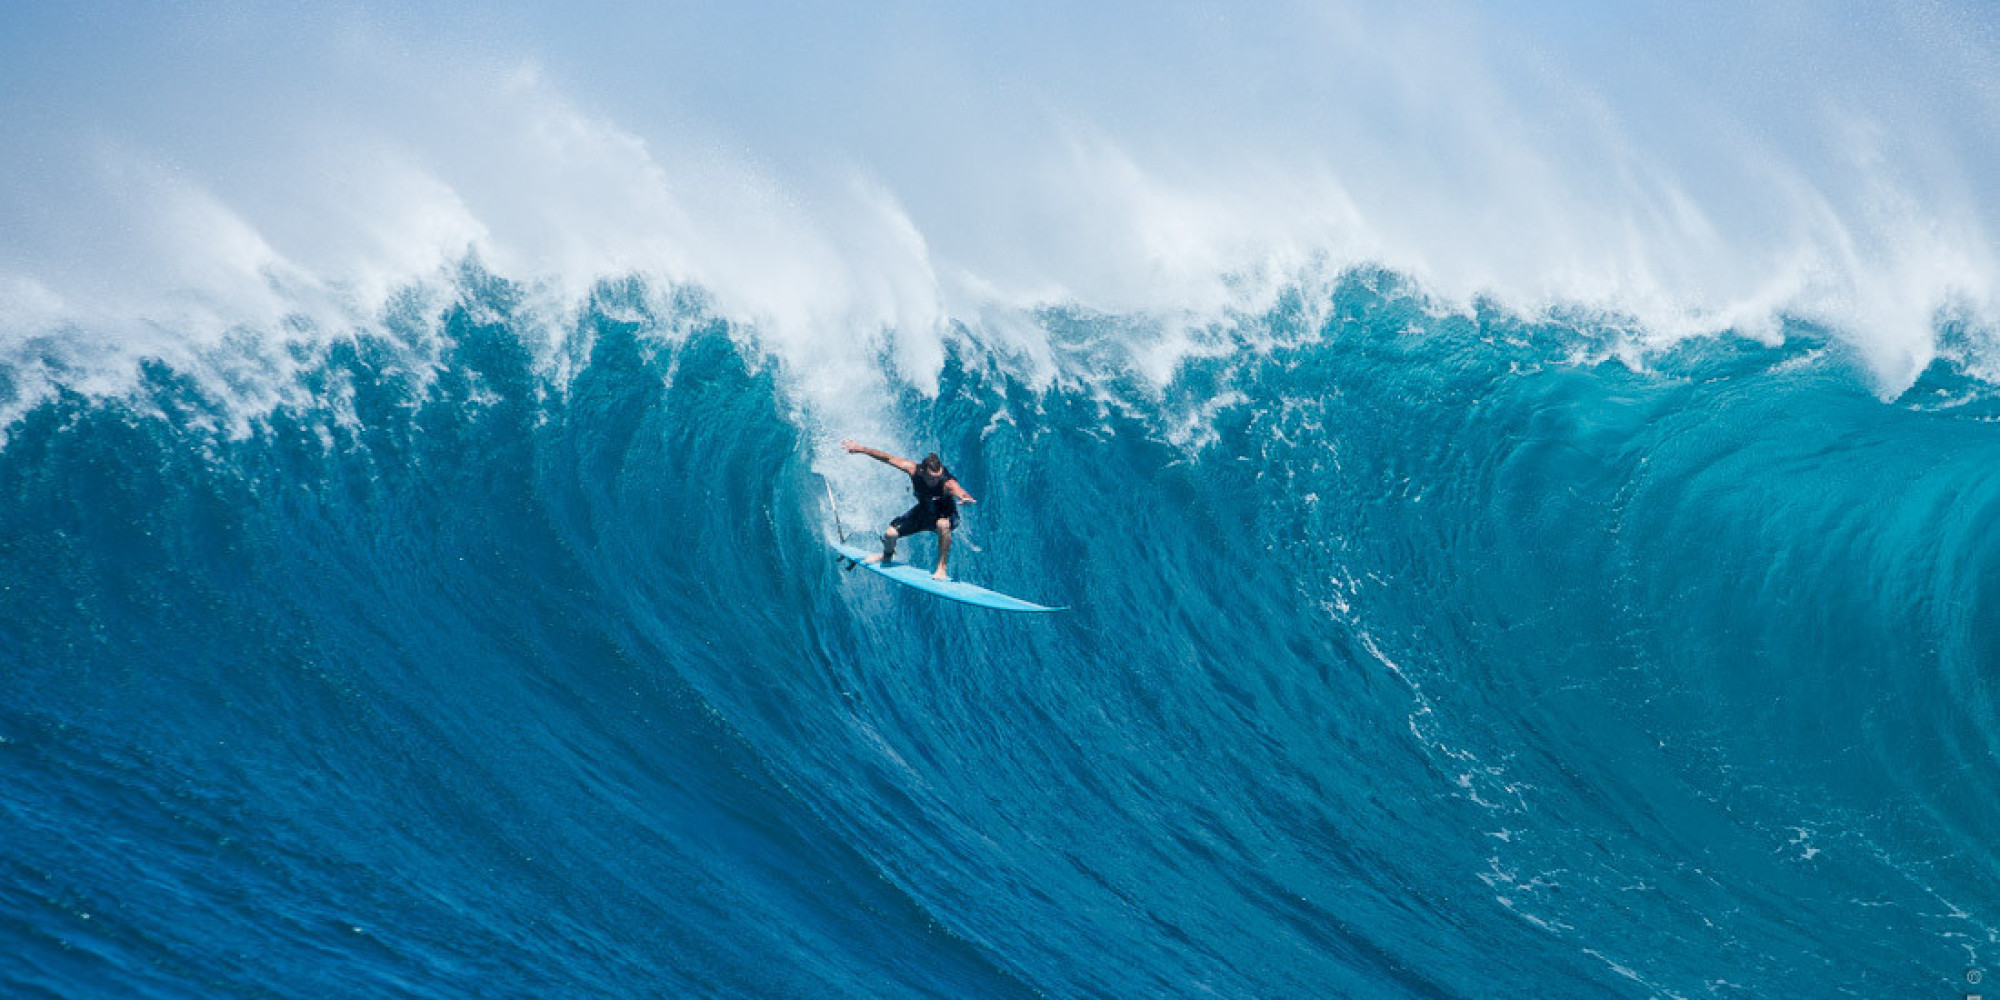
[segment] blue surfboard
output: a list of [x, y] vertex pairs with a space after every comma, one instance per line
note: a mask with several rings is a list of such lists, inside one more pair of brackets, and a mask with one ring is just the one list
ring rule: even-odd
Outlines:
[[973, 585], [953, 580], [939, 581], [932, 578], [930, 570], [899, 561], [886, 566], [864, 562], [874, 553], [846, 545], [837, 544], [832, 547], [840, 557], [900, 584], [950, 600], [990, 609], [1017, 612], [1059, 612], [1067, 608], [1043, 606]]

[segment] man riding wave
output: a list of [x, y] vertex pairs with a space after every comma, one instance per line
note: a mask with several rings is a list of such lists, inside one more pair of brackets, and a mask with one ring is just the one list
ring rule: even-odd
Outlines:
[[938, 564], [932, 576], [939, 581], [948, 579], [946, 568], [953, 529], [959, 525], [958, 503], [972, 504], [977, 502], [955, 479], [935, 452], [929, 454], [919, 463], [847, 440], [841, 444], [849, 453], [862, 454], [892, 466], [909, 476], [917, 504], [890, 522], [884, 533], [882, 553], [868, 558], [868, 563], [884, 563], [893, 561], [898, 538], [912, 534], [934, 531], [939, 535]]

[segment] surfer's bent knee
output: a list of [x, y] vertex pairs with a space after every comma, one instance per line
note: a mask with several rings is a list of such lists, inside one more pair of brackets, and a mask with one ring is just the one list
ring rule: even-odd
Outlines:
[[949, 535], [951, 532], [951, 524], [949, 519], [945, 518], [940, 518], [936, 523], [935, 530], [941, 535]]

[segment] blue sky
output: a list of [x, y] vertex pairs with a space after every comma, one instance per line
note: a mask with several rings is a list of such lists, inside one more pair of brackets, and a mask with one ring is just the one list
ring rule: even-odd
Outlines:
[[1399, 50], [1439, 30], [1462, 30], [1485, 43], [1477, 54], [1501, 73], [1551, 72], [1646, 121], [1685, 111], [1742, 115], [1778, 131], [1811, 117], [1811, 99], [1937, 112], [1965, 128], [1982, 151], [1994, 137], [1996, 13], [1979, 4], [1487, 3], [1483, 4], [915, 3], [262, 4], [221, 2], [191, 5], [25, 4], [10, 9], [0, 43], [6, 114], [13, 123], [143, 129], [146, 121], [253, 115], [322, 84], [353, 91], [359, 62], [346, 46], [373, 46], [383, 62], [534, 61], [580, 99], [643, 131], [696, 119], [744, 142], [774, 149], [865, 146], [912, 149], [977, 130], [964, 116], [1006, 111], [1005, 126], [1054, 111], [1162, 133], [1335, 105], [1357, 83], [1332, 62], [1353, 58], [1328, 37], [1327, 22], [1347, 20]]

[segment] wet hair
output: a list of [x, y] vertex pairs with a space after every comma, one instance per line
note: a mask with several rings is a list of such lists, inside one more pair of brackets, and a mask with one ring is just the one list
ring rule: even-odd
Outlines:
[[921, 465], [928, 471], [935, 472], [942, 470], [942, 463], [938, 454], [933, 452], [926, 455]]

